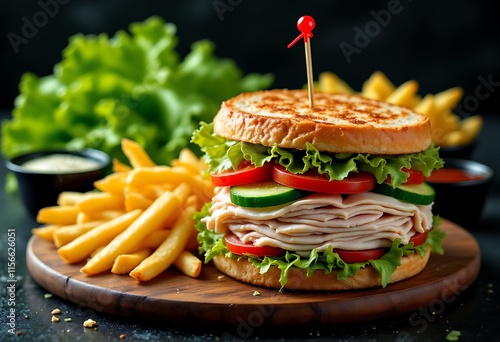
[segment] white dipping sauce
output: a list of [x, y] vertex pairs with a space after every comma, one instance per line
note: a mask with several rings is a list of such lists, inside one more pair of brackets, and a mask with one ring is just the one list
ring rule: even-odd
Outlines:
[[22, 164], [23, 167], [31, 171], [43, 173], [75, 173], [95, 170], [99, 168], [100, 164], [96, 161], [92, 159], [70, 154], [56, 154], [58, 153], [36, 158], [28, 161]]

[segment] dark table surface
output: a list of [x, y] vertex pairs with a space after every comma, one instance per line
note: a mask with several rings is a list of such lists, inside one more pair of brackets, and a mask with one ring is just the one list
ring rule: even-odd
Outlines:
[[[360, 323], [325, 326], [295, 327], [291, 321], [288, 329], [273, 329], [250, 326], [233, 328], [223, 327], [200, 327], [193, 321], [186, 327], [175, 326], [165, 322], [160, 325], [142, 321], [139, 316], [135, 319], [127, 319], [92, 310], [56, 297], [44, 298], [47, 291], [36, 284], [27, 271], [25, 252], [32, 228], [37, 226], [35, 220], [27, 214], [15, 195], [5, 193], [4, 189], [6, 170], [1, 159], [0, 171], [0, 227], [0, 249], [1, 313], [0, 340], [53, 341], [121, 341], [120, 335], [125, 334], [125, 341], [183, 341], [216, 341], [245, 339], [263, 341], [303, 340], [316, 341], [445, 341], [449, 332], [455, 330], [461, 333], [459, 341], [499, 341], [500, 334], [500, 183], [498, 175], [486, 203], [480, 223], [471, 231], [481, 247], [481, 268], [478, 278], [468, 289], [444, 303], [438, 300], [430, 306], [400, 316]], [[500, 115], [489, 114], [484, 116], [485, 124], [472, 159], [491, 166], [500, 174]], [[8, 231], [15, 233], [15, 282], [9, 282], [7, 266]], [[72, 322], [51, 323], [51, 311], [58, 307], [64, 315], [72, 318]], [[85, 329], [81, 323], [90, 317], [98, 322], [98, 329]], [[10, 309], [15, 309], [13, 329], [20, 335], [9, 334]], [[15, 296], [8, 295], [8, 286], [16, 285]]]

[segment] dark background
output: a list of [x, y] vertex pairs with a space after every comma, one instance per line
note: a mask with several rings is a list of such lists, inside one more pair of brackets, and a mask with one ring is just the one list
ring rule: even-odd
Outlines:
[[[500, 169], [498, 134], [500, 118], [500, 11], [495, 0], [465, 1], [400, 0], [400, 12], [390, 16], [390, 20], [348, 63], [339, 46], [342, 42], [355, 46], [356, 30], [365, 31], [366, 25], [376, 23], [373, 13], [381, 13], [396, 1], [275, 0], [220, 0], [232, 7], [220, 16], [214, 7], [214, 0], [135, 0], [0, 0], [0, 119], [5, 119], [13, 105], [22, 73], [29, 71], [41, 76], [50, 74], [70, 36], [77, 33], [92, 34], [107, 32], [112, 35], [135, 21], [142, 21], [152, 15], [158, 15], [177, 25], [179, 40], [178, 51], [184, 56], [194, 41], [206, 38], [216, 42], [216, 55], [234, 59], [245, 72], [273, 73], [276, 77], [274, 87], [300, 88], [305, 82], [304, 50], [300, 45], [287, 50], [286, 45], [297, 36], [296, 21], [302, 15], [309, 14], [316, 19], [312, 48], [315, 77], [322, 71], [334, 71], [356, 89], [376, 70], [382, 70], [396, 85], [412, 78], [420, 82], [420, 94], [435, 93], [457, 85], [464, 88], [464, 98], [478, 98], [477, 87], [481, 85], [481, 79], [490, 79], [495, 83], [473, 111], [485, 115], [485, 126], [479, 140], [474, 160], [490, 165], [497, 171], [497, 182], [488, 199], [481, 223], [472, 233], [481, 246], [481, 271], [477, 282], [439, 312], [434, 312], [421, 333], [410, 319], [412, 314], [377, 321], [330, 327], [291, 328], [264, 332], [257, 330], [251, 339], [283, 341], [282, 335], [304, 340], [379, 341], [442, 341], [450, 330], [461, 330], [460, 341], [499, 340], [499, 240], [500, 204], [498, 176]], [[147, 322], [131, 321], [98, 312], [91, 312], [99, 323], [98, 331], [75, 329], [66, 334], [45, 318], [54, 307], [72, 313], [75, 323], [88, 318], [89, 312], [84, 307], [54, 297], [50, 302], [42, 298], [46, 291], [35, 283], [26, 270], [25, 257], [26, 243], [31, 235], [30, 229], [37, 224], [22, 208], [17, 198], [0, 190], [0, 244], [6, 247], [7, 228], [18, 229], [18, 274], [21, 286], [16, 292], [20, 314], [29, 314], [29, 319], [20, 319], [17, 326], [24, 334], [11, 340], [119, 340], [118, 333], [127, 333], [126, 341], [141, 339], [202, 341], [222, 339], [216, 334], [183, 330], [166, 322], [160, 327], [152, 327]], [[33, 22], [33, 17], [43, 10], [41, 4], [58, 4], [58, 9], [27, 43], [19, 45], [17, 53], [8, 38], [14, 34], [21, 35], [26, 21]], [[0, 188], [4, 188], [5, 169], [0, 167]], [[0, 316], [6, 317], [6, 306], [1, 306]], [[2, 252], [0, 264], [4, 266], [6, 254]]]
[[[131, 22], [144, 20], [153, 14], [177, 25], [179, 40], [178, 50], [183, 56], [190, 50], [191, 42], [206, 38], [216, 42], [216, 55], [234, 59], [245, 72], [273, 73], [276, 77], [273, 87], [298, 88], [306, 82], [304, 58], [304, 49], [298, 45], [291, 49], [285, 48], [298, 34], [296, 20], [307, 13], [315, 18], [316, 24], [312, 41], [313, 67], [315, 76], [324, 71], [334, 71], [358, 91], [363, 81], [375, 70], [382, 70], [396, 85], [412, 78], [420, 82], [420, 94], [435, 93], [457, 85], [464, 88], [464, 97], [475, 96], [481, 77], [500, 83], [500, 13], [498, 3], [493, 0], [421, 1], [404, 0], [364, 1], [302, 0], [186, 0], [182, 1], [82, 0], [61, 0], [17, 1], [0, 0], [0, 110], [11, 110], [21, 76], [27, 70], [40, 76], [51, 74], [55, 63], [60, 62], [62, 49], [67, 45], [68, 37], [76, 33], [95, 34], [106, 32], [113, 36], [117, 30], [126, 29]], [[33, 24], [44, 10], [43, 4], [50, 7], [53, 12], [33, 36], [15, 48], [8, 38], [14, 34], [22, 36], [23, 28], [27, 21]], [[500, 95], [500, 84], [491, 89], [487, 98], [479, 101], [479, 106], [469, 107], [474, 112], [485, 113], [498, 112]], [[361, 49], [353, 53], [349, 64], [340, 47], [341, 42]], [[372, 34], [361, 48], [359, 31]], [[384, 18], [381, 11], [387, 14], [391, 5], [398, 11]], [[374, 13], [379, 13], [386, 22], [377, 24]]]

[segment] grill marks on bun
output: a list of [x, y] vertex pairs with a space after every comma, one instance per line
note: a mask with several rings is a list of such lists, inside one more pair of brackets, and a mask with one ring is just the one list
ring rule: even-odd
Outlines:
[[371, 100], [354, 95], [340, 94], [315, 93], [315, 108], [309, 108], [306, 90], [283, 90], [279, 89], [241, 94], [224, 102], [214, 120], [214, 129], [217, 134], [228, 139], [271, 146], [276, 144], [280, 147], [304, 150], [309, 142], [321, 151], [336, 153], [364, 153], [393, 155], [415, 153], [427, 149], [431, 144], [430, 120], [425, 116], [406, 108], [379, 101]]

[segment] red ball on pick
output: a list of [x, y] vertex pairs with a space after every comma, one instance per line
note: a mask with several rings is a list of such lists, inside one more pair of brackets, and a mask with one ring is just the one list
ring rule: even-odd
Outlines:
[[300, 31], [305, 34], [304, 35], [308, 34], [312, 34], [311, 33], [315, 26], [315, 22], [313, 18], [310, 16], [306, 15], [299, 18], [297, 22], [297, 27], [299, 31]]
[[287, 47], [290, 48], [298, 41], [302, 38], [304, 39], [304, 43], [306, 56], [306, 68], [307, 72], [308, 86], [309, 104], [310, 108], [314, 108], [314, 87], [312, 70], [311, 53], [309, 38], [313, 37], [312, 31], [315, 26], [315, 21], [310, 15], [306, 15], [299, 18], [297, 22], [297, 27], [301, 34], [294, 39]]
[[292, 47], [296, 43], [302, 38], [304, 38], [304, 45], [306, 52], [306, 58], [307, 80], [307, 89], [309, 93], [309, 107], [314, 108], [314, 85], [312, 72], [311, 53], [311, 44], [309, 44], [309, 40], [312, 36], [312, 31], [316, 24], [313, 18], [309, 15], [304, 15], [297, 20], [297, 27], [300, 32], [299, 36], [293, 40], [289, 45], [288, 43], [288, 48]]
[[309, 40], [309, 38], [313, 37], [312, 30], [313, 30], [315, 26], [315, 22], [313, 18], [309, 15], [305, 15], [305, 16], [300, 17], [297, 22], [297, 27], [298, 29], [301, 33], [296, 39], [289, 44], [288, 45], [288, 49], [303, 37], [306, 44]]

